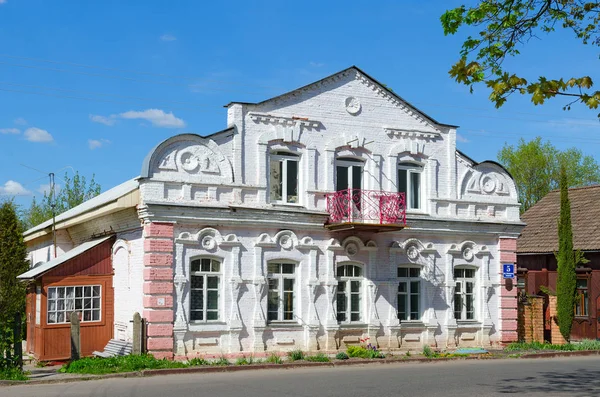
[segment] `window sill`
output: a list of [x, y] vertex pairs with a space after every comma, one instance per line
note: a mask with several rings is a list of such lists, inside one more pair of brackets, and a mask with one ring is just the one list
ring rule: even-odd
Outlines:
[[271, 205], [272, 206], [276, 208], [277, 207], [293, 207], [304, 208], [304, 206], [302, 204], [298, 203], [292, 203], [276, 202], [272, 202]]
[[404, 320], [406, 321], [400, 321], [400, 328], [403, 329], [425, 329], [426, 325], [421, 321], [415, 321], [417, 320], [410, 321]]
[[351, 323], [339, 323], [339, 327], [342, 329], [360, 329], [367, 328], [368, 326], [368, 324], [361, 322], [353, 322]]
[[482, 323], [474, 320], [457, 320], [457, 328], [459, 329], [463, 329], [480, 328], [482, 325]]
[[267, 323], [267, 328], [272, 329], [270, 330], [283, 329], [289, 329], [302, 328], [302, 325], [296, 322], [269, 322], [271, 323]]
[[189, 331], [194, 332], [220, 331], [228, 330], [228, 325], [223, 322], [207, 322], [193, 321], [195, 322], [190, 322], [189, 327]]

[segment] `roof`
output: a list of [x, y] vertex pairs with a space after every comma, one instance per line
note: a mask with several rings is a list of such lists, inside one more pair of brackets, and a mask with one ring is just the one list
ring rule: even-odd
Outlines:
[[[525, 212], [521, 218], [527, 224], [517, 242], [517, 253], [551, 253], [558, 250], [558, 234], [557, 225], [560, 213], [560, 190], [556, 190], [549, 193], [532, 207]], [[600, 196], [600, 185], [589, 186], [569, 189], [569, 196], [571, 207], [571, 216], [574, 248], [580, 250], [600, 250], [600, 207], [598, 203]]]
[[109, 236], [94, 240], [84, 243], [57, 257], [32, 269], [16, 277], [19, 279], [33, 279], [57, 267], [68, 260], [72, 259], [111, 238], [113, 236]]
[[243, 102], [232, 101], [224, 107], [228, 107], [233, 104], [254, 105], [260, 105], [270, 101], [275, 100], [293, 93], [299, 91], [307, 89], [314, 85], [320, 85], [325, 81], [333, 77], [347, 72], [353, 70], [363, 75], [374, 82], [391, 95], [408, 106], [414, 111], [422, 116], [432, 123], [441, 126], [453, 128], [458, 128], [458, 126], [438, 122], [433, 118], [415, 107], [386, 86], [369, 75], [356, 66], [350, 66], [350, 67], [314, 82], [272, 98], [267, 99], [257, 103]]
[[[99, 195], [94, 197], [63, 213], [56, 216], [55, 219], [56, 223], [69, 219], [109, 203], [131, 192], [139, 187], [138, 178], [134, 178], [114, 187]], [[47, 228], [52, 225], [52, 218], [28, 230], [24, 233], [24, 237], [29, 235]]]

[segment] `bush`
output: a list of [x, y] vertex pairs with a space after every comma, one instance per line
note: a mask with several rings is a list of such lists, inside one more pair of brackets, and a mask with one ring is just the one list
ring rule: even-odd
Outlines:
[[268, 357], [267, 357], [265, 361], [266, 363], [277, 364], [282, 364], [282, 360], [281, 357], [274, 353], [273, 353]]
[[341, 360], [345, 360], [349, 359], [349, 357], [347, 353], [343, 352], [338, 352], [335, 357], [336, 359]]
[[221, 356], [218, 360], [211, 362], [211, 365], [218, 366], [227, 366], [231, 364], [228, 359], [227, 359], [223, 356]]
[[347, 353], [349, 357], [354, 357], [371, 359], [378, 358], [383, 358], [385, 357], [382, 352], [378, 350], [374, 345], [369, 344], [367, 347], [357, 346], [348, 346]]
[[287, 353], [289, 360], [292, 361], [302, 360], [306, 357], [304, 357], [304, 353], [300, 350], [294, 350]]
[[307, 356], [304, 358], [306, 361], [313, 362], [330, 362], [330, 360], [328, 356], [323, 353], [319, 353], [316, 355], [311, 356]]
[[426, 345], [423, 348], [423, 355], [428, 358], [431, 358], [435, 356], [436, 354], [431, 348], [430, 346]]
[[21, 369], [14, 367], [10, 367], [8, 368], [0, 369], [0, 380], [6, 380], [23, 381], [28, 380], [28, 376], [27, 378], [25, 371], [24, 373]]
[[77, 360], [63, 366], [59, 371], [66, 373], [93, 374], [102, 374], [124, 372], [134, 372], [146, 369], [179, 368], [187, 367], [185, 363], [163, 359], [160, 360], [151, 355], [144, 354], [142, 355], [130, 355], [105, 358], [95, 357], [88, 357]]
[[254, 363], [255, 361], [253, 357], [254, 356], [245, 357], [247, 356], [243, 356], [237, 359], [235, 364], [238, 365], [249, 365]]

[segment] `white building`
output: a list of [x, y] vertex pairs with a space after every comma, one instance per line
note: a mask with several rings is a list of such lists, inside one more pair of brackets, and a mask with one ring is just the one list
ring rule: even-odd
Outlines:
[[[367, 337], [383, 349], [418, 348], [425, 344], [445, 348], [460, 346], [488, 346], [516, 340], [516, 289], [502, 277], [501, 263], [515, 263], [516, 240], [522, 228], [515, 185], [510, 175], [496, 162], [477, 163], [456, 149], [456, 126], [437, 123], [357, 68], [352, 67], [299, 89], [256, 104], [231, 102], [228, 106], [227, 129], [205, 137], [192, 134], [177, 135], [159, 144], [144, 160], [140, 177], [116, 187], [57, 218], [59, 254], [102, 234], [116, 234], [112, 255], [114, 295], [114, 338], [131, 338], [130, 318], [139, 311], [148, 322], [148, 349], [159, 357], [188, 357], [200, 354], [244, 354], [296, 349], [334, 351]], [[49, 221], [25, 233], [33, 264], [51, 259]], [[34, 268], [25, 278], [39, 277]]]

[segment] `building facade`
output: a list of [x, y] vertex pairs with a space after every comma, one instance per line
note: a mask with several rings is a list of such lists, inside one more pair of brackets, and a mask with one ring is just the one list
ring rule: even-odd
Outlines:
[[[158, 357], [183, 358], [203, 354], [255, 354], [296, 349], [333, 352], [365, 338], [384, 349], [420, 348], [425, 344], [442, 348], [495, 345], [516, 340], [516, 289], [501, 276], [501, 263], [516, 263], [516, 239], [524, 225], [519, 218], [519, 204], [513, 179], [495, 162], [478, 163], [456, 150], [456, 127], [436, 122], [357, 68], [352, 67], [309, 85], [260, 103], [230, 103], [227, 107], [227, 129], [205, 137], [192, 134], [177, 135], [156, 146], [144, 161], [140, 177], [108, 191], [57, 219], [57, 230], [65, 236], [64, 252], [103, 233], [115, 234], [112, 258], [115, 305], [114, 338], [131, 338], [129, 319], [138, 311], [148, 321], [147, 348]], [[48, 258], [48, 223], [26, 232], [32, 263]]]

